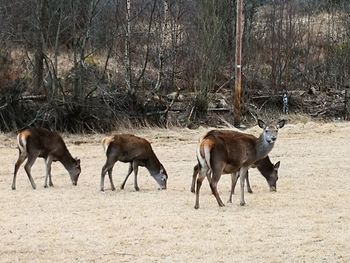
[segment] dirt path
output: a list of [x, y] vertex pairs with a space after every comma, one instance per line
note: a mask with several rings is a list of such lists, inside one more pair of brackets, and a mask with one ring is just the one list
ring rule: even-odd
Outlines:
[[[155, 182], [143, 168], [139, 170], [139, 180], [140, 192], [135, 192], [130, 178], [125, 190], [111, 191], [106, 179], [106, 193], [99, 192], [100, 171], [105, 159], [100, 141], [104, 135], [64, 136], [72, 155], [81, 157], [83, 170], [76, 188], [72, 186], [68, 174], [60, 164], [53, 164], [53, 178], [54, 188], [43, 189], [44, 163], [39, 159], [33, 167], [33, 175], [38, 188], [33, 191], [22, 166], [19, 172], [16, 191], [11, 190], [13, 166], [17, 158], [14, 135], [1, 135], [0, 156], [0, 195], [1, 205], [0, 228], [1, 243], [0, 250], [0, 262], [296, 262], [350, 262], [350, 123], [308, 124], [287, 125], [281, 131], [276, 145], [270, 156], [273, 162], [281, 161], [280, 176], [277, 193], [270, 193], [264, 178], [251, 169], [251, 182], [254, 194], [246, 196], [247, 207], [239, 207], [239, 196], [235, 194], [233, 203], [219, 209], [206, 181], [203, 185], [200, 198], [202, 208], [194, 210], [194, 195], [189, 191], [193, 166], [195, 162], [195, 146], [198, 139], [207, 130], [153, 130], [149, 129], [129, 131], [152, 141], [153, 148], [169, 173], [168, 190], [159, 192]], [[115, 185], [120, 185], [127, 170], [127, 164], [117, 164], [114, 170]], [[230, 177], [225, 175], [219, 183], [219, 190], [224, 201], [228, 198]], [[258, 135], [258, 127], [247, 131]]]

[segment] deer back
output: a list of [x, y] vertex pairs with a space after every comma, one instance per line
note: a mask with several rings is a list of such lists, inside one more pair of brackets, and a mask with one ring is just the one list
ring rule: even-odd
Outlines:
[[[203, 139], [201, 144], [206, 144], [210, 146], [211, 163], [214, 163], [218, 161], [223, 161], [228, 165], [236, 167], [253, 163], [255, 160], [255, 147], [257, 142], [257, 138], [255, 136], [234, 131], [224, 130], [213, 130], [208, 133]], [[202, 145], [201, 149], [205, 147]]]
[[153, 159], [155, 156], [150, 144], [147, 140], [130, 134], [118, 134], [104, 139], [103, 142], [107, 155], [110, 155], [114, 157], [118, 160], [124, 162], [140, 161], [145, 163], [149, 158]]
[[62, 155], [66, 155], [68, 151], [66, 146], [62, 138], [58, 133], [50, 131], [46, 129], [42, 128], [31, 128], [23, 131], [18, 134], [18, 142], [20, 150], [25, 150], [29, 154], [36, 152], [40, 152], [40, 157], [46, 158], [50, 153], [55, 159], [60, 160]]

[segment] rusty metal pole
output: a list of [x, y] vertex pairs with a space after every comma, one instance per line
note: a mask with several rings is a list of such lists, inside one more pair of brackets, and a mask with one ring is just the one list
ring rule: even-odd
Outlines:
[[242, 17], [243, 4], [243, 0], [237, 0], [236, 29], [236, 40], [235, 63], [235, 77], [234, 100], [234, 126], [238, 127], [240, 126], [241, 118], [241, 107], [240, 103], [241, 101], [241, 70], [242, 66], [241, 64], [242, 42], [242, 35], [243, 31], [242, 22], [243, 18]]

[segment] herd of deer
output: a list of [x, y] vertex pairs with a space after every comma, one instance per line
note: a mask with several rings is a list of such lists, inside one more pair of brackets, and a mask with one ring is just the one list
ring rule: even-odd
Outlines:
[[[195, 208], [199, 209], [199, 193], [203, 180], [207, 177], [212, 192], [220, 206], [224, 206], [217, 190], [217, 185], [222, 174], [231, 174], [232, 181], [229, 202], [232, 202], [232, 196], [238, 178], [240, 178], [240, 205], [245, 205], [244, 194], [244, 185], [246, 180], [248, 192], [252, 192], [248, 177], [248, 169], [255, 166], [266, 179], [271, 191], [276, 191], [276, 182], [278, 178], [278, 170], [280, 163], [272, 164], [268, 156], [277, 138], [278, 130], [284, 126], [285, 120], [279, 120], [276, 125], [267, 125], [263, 120], [258, 120], [258, 126], [264, 130], [258, 138], [249, 134], [228, 130], [211, 130], [205, 136], [201, 138], [196, 150], [198, 164], [194, 166], [191, 192], [196, 194]], [[17, 137], [17, 143], [19, 151], [19, 156], [15, 165], [12, 189], [16, 190], [16, 175], [21, 164], [27, 159], [24, 167], [33, 189], [37, 188], [31, 175], [31, 168], [37, 158], [40, 157], [45, 159], [46, 173], [44, 187], [48, 187], [47, 181], [49, 180], [49, 186], [53, 186], [51, 175], [51, 163], [57, 161], [61, 162], [70, 175], [72, 184], [76, 186], [81, 171], [80, 160], [71, 156], [62, 138], [58, 133], [42, 128], [30, 128], [20, 132]], [[146, 167], [161, 189], [166, 189], [168, 176], [165, 169], [156, 156], [148, 140], [129, 134], [120, 134], [104, 138], [102, 142], [107, 158], [101, 172], [100, 190], [104, 192], [104, 179], [107, 172], [108, 174], [112, 190], [115, 190], [112, 175], [113, 166], [118, 161], [130, 163], [129, 169], [121, 188], [122, 190], [130, 174], [134, 171], [134, 189], [138, 191], [137, 175], [139, 166]]]

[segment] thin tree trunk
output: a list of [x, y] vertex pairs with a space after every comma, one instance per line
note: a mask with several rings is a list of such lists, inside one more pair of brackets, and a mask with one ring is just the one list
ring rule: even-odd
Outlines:
[[171, 59], [171, 85], [172, 91], [175, 87], [175, 81], [177, 66], [177, 58], [178, 46], [179, 26], [179, 19], [181, 14], [180, 13], [180, 8], [179, 3], [177, 7], [178, 8], [176, 17], [172, 18], [171, 31], [172, 46]]
[[[75, 41], [74, 54], [75, 79], [74, 83], [75, 89], [74, 87], [75, 92], [74, 96], [77, 101], [81, 101], [85, 94], [85, 86], [83, 85], [84, 71], [84, 66], [85, 68], [84, 62], [86, 58], [86, 49], [88, 41], [90, 36], [90, 32], [95, 14], [96, 9], [100, 1], [101, 0], [90, 0], [90, 4], [89, 8], [88, 19], [86, 27], [78, 40]], [[76, 22], [74, 18], [74, 22], [73, 31], [75, 36], [77, 34], [76, 29]], [[74, 0], [71, 1], [74, 2]]]
[[154, 0], [152, 10], [150, 16], [150, 18], [148, 28], [147, 39], [146, 43], [147, 43], [146, 51], [144, 65], [141, 72], [140, 76], [137, 79], [136, 83], [138, 86], [138, 84], [144, 75], [145, 71], [147, 67], [149, 54], [149, 42], [151, 34], [151, 30], [153, 21], [153, 17], [156, 6], [157, 0]]
[[77, 26], [76, 23], [77, 23], [76, 19], [75, 0], [71, 0], [71, 7], [73, 11], [73, 53], [74, 73], [74, 79], [73, 84], [74, 88], [74, 92], [73, 96], [75, 99], [79, 99], [80, 95], [80, 88], [79, 83], [78, 68], [79, 68], [78, 63], [78, 50], [79, 42], [77, 34], [78, 34], [77, 30]]
[[160, 43], [159, 62], [159, 66], [157, 80], [154, 90], [157, 92], [160, 90], [162, 80], [163, 70], [163, 65], [165, 58], [164, 56], [167, 39], [168, 23], [168, 16], [169, 8], [168, 4], [165, 0], [163, 1], [164, 7], [164, 20], [162, 30], [161, 29]]
[[345, 120], [350, 121], [350, 86], [346, 86], [345, 93]]
[[135, 90], [132, 84], [131, 67], [130, 47], [131, 31], [131, 0], [126, 0], [126, 21], [127, 25], [126, 28], [125, 47], [125, 58], [126, 80], [127, 89], [132, 96], [135, 94]]
[[37, 0], [36, 19], [36, 36], [35, 41], [36, 41], [35, 45], [34, 64], [34, 87], [36, 91], [36, 92], [40, 92], [43, 87], [44, 71], [44, 52], [43, 35], [44, 11], [45, 13], [44, 6], [44, 0]]
[[54, 67], [53, 72], [54, 70], [54, 76], [52, 84], [52, 98], [55, 98], [57, 95], [58, 77], [58, 64], [59, 46], [59, 40], [61, 31], [62, 17], [62, 7], [63, 1], [60, 2], [59, 12], [59, 16], [57, 29], [55, 38], [54, 53]]

